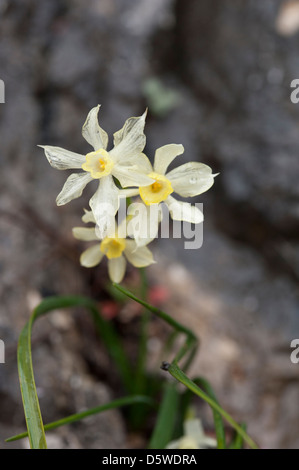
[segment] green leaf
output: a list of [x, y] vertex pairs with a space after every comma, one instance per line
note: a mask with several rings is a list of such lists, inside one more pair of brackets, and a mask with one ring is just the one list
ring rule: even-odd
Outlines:
[[[242, 449], [243, 447], [244, 440], [242, 436], [240, 434], [236, 433], [235, 432], [235, 436], [229, 446], [229, 449]], [[245, 432], [246, 430], [246, 425], [243, 423], [240, 424], [240, 425]]]
[[[226, 449], [226, 442], [224, 425], [222, 417], [220, 413], [216, 409], [212, 408], [213, 415], [218, 449]], [[204, 389], [209, 396], [215, 403], [219, 405], [218, 401], [213, 390], [211, 386], [207, 380], [203, 378], [197, 378], [192, 381]]]
[[30, 340], [31, 336], [32, 320], [30, 320], [22, 331], [19, 338], [18, 349], [18, 369], [21, 392], [25, 416], [28, 432], [30, 447], [34, 449], [46, 449], [47, 447], [43, 423], [38, 399], [35, 384], [32, 364]]
[[21, 332], [19, 339], [17, 357], [19, 378], [23, 404], [30, 445], [32, 449], [43, 449], [47, 448], [43, 423], [36, 389], [32, 363], [31, 344], [31, 334], [33, 325], [37, 318], [53, 310], [71, 307], [84, 307], [88, 309], [102, 335], [104, 341], [119, 368], [121, 374], [128, 389], [131, 383], [131, 373], [126, 356], [111, 325], [104, 320], [99, 314], [96, 304], [88, 298], [76, 296], [62, 296], [60, 297], [50, 297], [41, 302], [35, 309], [29, 320]]
[[179, 401], [179, 395], [177, 389], [176, 384], [171, 383], [167, 383], [165, 387], [163, 398], [160, 406], [156, 423], [154, 430], [151, 437], [148, 449], [164, 449], [171, 440], [174, 430], [177, 417], [177, 413]]
[[[146, 369], [147, 365], [147, 354], [148, 332], [148, 328], [150, 320], [150, 313], [146, 310], [141, 312], [140, 319], [140, 327], [137, 358], [133, 379], [132, 388], [134, 394], [142, 394], [147, 393], [148, 388], [147, 383]], [[138, 404], [130, 409], [130, 422], [134, 430], [140, 428], [141, 423], [145, 421], [147, 410]], [[140, 275], [140, 295], [143, 300], [146, 300], [148, 291], [148, 284], [145, 269], [140, 267], [139, 271]], [[120, 294], [118, 290], [114, 289], [114, 290]]]
[[164, 365], [164, 370], [167, 370], [170, 374], [194, 393], [201, 398], [210, 405], [212, 409], [219, 413], [237, 432], [247, 443], [251, 448], [256, 449], [258, 448], [257, 444], [253, 440], [246, 432], [225, 410], [191, 380], [190, 380], [178, 366], [177, 363], [174, 362], [171, 364]]
[[[81, 420], [85, 418], [111, 409], [132, 405], [139, 403], [145, 404], [153, 406], [155, 401], [146, 396], [136, 395], [134, 396], [130, 396], [115, 400], [103, 405], [92, 408], [79, 413], [73, 414], [69, 416], [59, 420], [44, 425], [44, 431], [55, 429], [62, 426]], [[28, 436], [28, 432], [24, 432], [6, 439], [5, 442], [10, 442], [18, 440], [24, 438]]]

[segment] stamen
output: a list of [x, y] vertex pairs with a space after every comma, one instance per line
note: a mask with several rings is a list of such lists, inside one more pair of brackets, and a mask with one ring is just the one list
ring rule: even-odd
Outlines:
[[155, 181], [151, 186], [153, 192], [157, 192], [161, 190], [162, 188], [162, 184], [157, 181]]
[[104, 171], [105, 170], [106, 162], [103, 158], [100, 158], [99, 161], [99, 165], [100, 171]]

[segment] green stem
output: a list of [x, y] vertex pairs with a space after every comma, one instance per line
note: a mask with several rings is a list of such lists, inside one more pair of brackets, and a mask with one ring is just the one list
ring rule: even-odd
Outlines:
[[175, 320], [167, 314], [158, 308], [151, 305], [145, 301], [138, 298], [132, 293], [123, 287], [113, 282], [113, 286], [121, 292], [142, 305], [156, 315], [162, 319], [166, 322], [171, 326], [177, 330], [196, 340], [198, 340], [197, 339], [193, 332], [186, 327], [182, 325]]
[[138, 298], [132, 293], [123, 287], [113, 282], [114, 287], [126, 295], [140, 304], [167, 323], [177, 331], [186, 335], [186, 342], [182, 346], [176, 356], [175, 359], [177, 362], [183, 358], [186, 353], [190, 351], [191, 348], [198, 344], [198, 340], [192, 331], [187, 328], [178, 322], [173, 318], [158, 308], [151, 305], [145, 301]]
[[[148, 310], [142, 310], [140, 318], [140, 332], [135, 376], [133, 384], [132, 393], [137, 394], [141, 394], [146, 393], [146, 369], [147, 353], [148, 331], [148, 327], [150, 320], [150, 315]], [[142, 421], [144, 421], [144, 414], [147, 411], [139, 405], [137, 405], [131, 408], [131, 416], [130, 420], [134, 429], [139, 428]], [[142, 267], [140, 270], [141, 280], [140, 292], [141, 298], [145, 301], [147, 297], [148, 285], [145, 271]]]
[[[143, 391], [145, 380], [145, 373], [147, 353], [148, 331], [148, 327], [150, 319], [150, 313], [146, 310], [141, 312], [141, 316], [140, 335], [137, 360], [136, 369], [134, 389], [134, 393], [142, 393]], [[148, 288], [146, 275], [145, 270], [141, 268], [140, 270], [141, 278], [141, 298], [145, 301], [147, 297], [147, 290]]]

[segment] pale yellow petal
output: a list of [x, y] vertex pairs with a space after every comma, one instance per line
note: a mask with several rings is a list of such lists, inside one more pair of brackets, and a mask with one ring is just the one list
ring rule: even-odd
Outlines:
[[117, 258], [113, 258], [108, 260], [108, 270], [109, 276], [112, 281], [116, 283], [120, 283], [122, 281], [125, 274], [126, 268], [126, 261], [123, 255], [121, 255], [121, 256]]
[[168, 167], [173, 160], [179, 155], [183, 154], [184, 150], [183, 145], [177, 144], [169, 144], [164, 146], [157, 149], [155, 154], [154, 165], [154, 171], [159, 174], [164, 175]]
[[119, 196], [118, 189], [115, 184], [113, 180], [112, 176], [109, 175], [100, 179], [98, 188], [96, 192], [89, 202], [91, 208], [97, 225], [96, 230], [98, 237], [102, 239], [109, 235], [114, 230], [115, 222], [115, 214], [117, 213], [119, 206]]
[[152, 252], [146, 246], [138, 247], [135, 241], [133, 240], [126, 240], [126, 247], [124, 251], [125, 255], [130, 263], [134, 266], [137, 267], [145, 267], [150, 265], [151, 264], [155, 263]]
[[94, 216], [92, 211], [87, 211], [89, 210], [84, 209], [85, 214], [82, 217], [82, 221], [85, 223], [90, 223], [88, 222], [96, 223]]
[[122, 187], [135, 186], [143, 186], [151, 184], [154, 181], [147, 175], [152, 171], [152, 167], [150, 162], [146, 155], [142, 153], [134, 154], [124, 160], [119, 160], [114, 166], [112, 173], [121, 183]]
[[126, 120], [124, 127], [114, 134], [114, 148], [110, 152], [112, 157], [115, 162], [127, 160], [130, 156], [135, 155], [142, 152], [145, 146], [146, 138], [143, 131], [145, 124], [146, 111], [142, 116], [138, 117], [132, 117]]
[[47, 146], [37, 145], [42, 148], [43, 148], [46, 156], [49, 162], [52, 167], [59, 170], [74, 169], [81, 169], [82, 165], [85, 160], [85, 156], [80, 154], [69, 151], [59, 147], [51, 146]]
[[104, 255], [103, 254], [100, 249], [100, 244], [97, 244], [90, 247], [82, 253], [81, 257], [80, 258], [80, 264], [85, 267], [90, 268], [95, 266], [100, 263]]
[[101, 105], [99, 105], [91, 109], [82, 128], [82, 134], [85, 139], [94, 149], [96, 151], [100, 149], [106, 149], [108, 144], [108, 136], [106, 132], [99, 126], [98, 119], [98, 113]]
[[183, 221], [191, 223], [199, 223], [203, 222], [204, 218], [202, 211], [197, 207], [187, 202], [178, 201], [171, 196], [169, 196], [165, 202], [167, 205], [171, 216], [173, 220]]
[[179, 445], [178, 449], [182, 449], [180, 450], [187, 449], [200, 449], [200, 448], [196, 440], [192, 437], [187, 436], [183, 436], [179, 441]]
[[114, 166], [112, 173], [119, 181], [122, 187], [125, 188], [131, 186], [136, 186], [138, 187], [143, 186], [147, 186], [153, 183], [155, 181], [149, 177], [145, 174], [139, 171], [138, 170], [138, 166], [132, 167], [118, 166]]
[[139, 195], [139, 189], [137, 188], [131, 188], [129, 189], [121, 189], [119, 192], [119, 197], [127, 198], [132, 197]]
[[74, 173], [69, 176], [66, 181], [61, 191], [57, 197], [56, 202], [58, 206], [66, 204], [72, 200], [81, 196], [84, 188], [92, 179], [89, 173], [83, 172], [79, 173]]
[[[197, 448], [212, 447], [217, 447], [217, 442], [215, 439], [205, 435], [203, 427], [201, 423], [200, 419], [196, 418], [194, 419], [189, 419], [185, 420], [183, 425], [184, 429], [185, 439], [191, 439], [197, 443]], [[183, 447], [187, 449], [189, 447]]]
[[72, 230], [72, 231], [74, 238], [85, 241], [91, 241], [98, 240], [98, 238], [96, 235], [94, 226], [93, 228], [81, 227], [74, 227]]
[[160, 204], [154, 204], [147, 206], [140, 202], [131, 203], [128, 207], [127, 212], [130, 218], [127, 225], [127, 232], [129, 236], [134, 238], [137, 246], [144, 246], [157, 237], [158, 232], [159, 228], [159, 224], [162, 219], [162, 210]]
[[206, 191], [213, 185], [214, 181], [214, 176], [210, 167], [202, 163], [196, 162], [189, 162], [183, 165], [182, 165], [167, 173], [167, 177], [170, 181], [175, 192], [184, 197], [192, 197], [200, 194]]
[[201, 441], [204, 436], [204, 430], [200, 420], [197, 418], [193, 418], [195, 419], [187, 419], [185, 420], [183, 425], [184, 431], [184, 435], [195, 438], [197, 441]]

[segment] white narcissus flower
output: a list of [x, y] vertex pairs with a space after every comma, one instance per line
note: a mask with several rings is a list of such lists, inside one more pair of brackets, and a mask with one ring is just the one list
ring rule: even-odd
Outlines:
[[[126, 234], [126, 219], [107, 236], [100, 240], [100, 243], [93, 245], [83, 252], [80, 258], [80, 264], [85, 267], [93, 267], [100, 263], [105, 255], [108, 259], [108, 271], [110, 279], [114, 282], [120, 283], [125, 274], [127, 260], [135, 267], [145, 267], [155, 263], [152, 253], [146, 246], [138, 247], [135, 240], [125, 238]], [[90, 228], [84, 227], [73, 227], [73, 234], [76, 239], [87, 241], [99, 241], [100, 238], [94, 227]], [[91, 211], [87, 211], [81, 219], [85, 222], [93, 222], [95, 221]]]
[[213, 438], [206, 436], [203, 429], [200, 419], [187, 419], [183, 425], [184, 431], [184, 435], [179, 439], [170, 442], [166, 447], [166, 449], [202, 449], [209, 448], [217, 446], [217, 441]]
[[73, 169], [84, 170], [77, 173], [72, 173], [67, 179], [56, 200], [57, 205], [63, 205], [81, 196], [83, 190], [88, 183], [94, 179], [99, 180], [99, 186], [89, 203], [95, 217], [100, 236], [104, 236], [109, 230], [113, 224], [114, 217], [119, 207], [119, 190], [113, 181], [113, 176], [118, 179], [122, 187], [137, 186], [146, 186], [154, 181], [147, 176], [150, 165], [148, 158], [142, 153], [146, 139], [143, 131], [145, 123], [146, 111], [142, 116], [129, 118], [121, 129], [114, 134], [114, 147], [107, 152], [108, 140], [108, 135], [98, 124], [98, 113], [100, 105], [90, 110], [82, 129], [82, 135], [94, 150], [86, 155], [75, 153], [55, 146], [41, 146], [44, 150], [47, 158], [52, 167], [61, 170]]
[[[156, 150], [153, 166], [147, 176], [155, 181], [149, 185], [135, 189], [123, 190], [127, 196], [136, 196], [138, 193], [148, 209], [140, 214], [139, 226], [144, 226], [150, 218], [150, 206], [163, 202], [167, 205], [172, 219], [192, 223], [199, 223], [203, 222], [203, 213], [196, 207], [187, 202], [177, 200], [170, 194], [175, 193], [183, 197], [194, 197], [206, 191], [213, 185], [215, 176], [210, 167], [202, 163], [196, 162], [188, 162], [168, 172], [167, 169], [170, 164], [176, 157], [184, 152], [184, 146], [176, 144], [168, 144]], [[152, 217], [152, 222], [156, 226], [151, 228], [152, 233], [157, 232], [158, 230], [157, 218]], [[138, 240], [138, 233], [134, 233], [134, 237]]]

